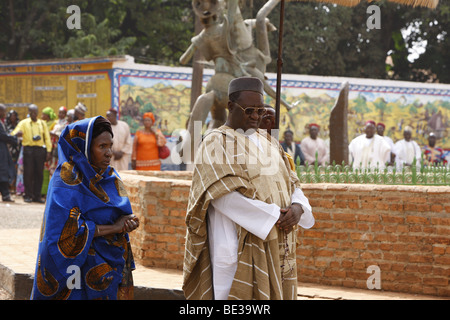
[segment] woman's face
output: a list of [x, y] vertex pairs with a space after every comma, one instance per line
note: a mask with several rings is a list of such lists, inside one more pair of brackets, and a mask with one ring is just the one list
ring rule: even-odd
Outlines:
[[15, 123], [16, 123], [17, 119], [17, 117], [16, 113], [11, 113], [10, 116], [10, 122]]
[[151, 128], [151, 127], [153, 123], [152, 119], [148, 118], [144, 118], [143, 121], [144, 127], [147, 128]]
[[113, 153], [112, 152], [113, 139], [110, 133], [105, 131], [91, 141], [90, 156], [91, 160], [90, 161], [92, 165], [101, 169], [106, 169], [110, 164]]

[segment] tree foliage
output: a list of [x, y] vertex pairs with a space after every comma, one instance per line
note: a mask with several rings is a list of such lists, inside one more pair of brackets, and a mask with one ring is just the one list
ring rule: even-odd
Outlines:
[[[286, 3], [283, 44], [283, 73], [375, 78], [420, 81], [435, 81], [450, 83], [449, 45], [450, 3], [441, 0], [436, 10], [409, 7], [381, 0], [374, 3], [381, 7], [381, 29], [368, 30], [366, 22], [370, 14], [366, 13], [368, 2], [363, 2], [352, 8], [320, 3], [291, 1]], [[178, 59], [188, 47], [194, 34], [194, 17], [190, 1], [164, 0], [72, 0], [70, 4], [78, 5], [82, 11], [81, 30], [69, 30], [66, 26], [68, 1], [62, 0], [2, 0], [0, 4], [0, 60], [44, 59], [58, 57], [83, 57], [122, 54], [133, 55], [138, 62], [155, 64], [178, 65]], [[255, 18], [257, 10], [264, 4], [265, 0], [242, 1], [244, 18]], [[278, 47], [278, 31], [270, 33], [272, 61], [268, 66], [267, 72], [276, 72], [276, 59]], [[426, 41], [426, 50], [413, 61], [407, 58], [415, 46]], [[275, 26], [279, 26], [279, 6], [268, 16]], [[393, 66], [385, 64], [388, 55], [392, 60]]]

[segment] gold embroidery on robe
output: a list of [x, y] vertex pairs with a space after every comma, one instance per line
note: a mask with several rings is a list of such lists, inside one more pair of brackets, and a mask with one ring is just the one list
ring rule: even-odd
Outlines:
[[46, 219], [43, 219], [41, 226], [40, 235], [39, 242], [42, 242], [45, 232], [46, 223]]
[[79, 171], [74, 172], [75, 163], [72, 161], [68, 161], [70, 162], [64, 162], [61, 166], [60, 175], [63, 182], [71, 186], [76, 185], [81, 183], [83, 178], [81, 172]]
[[119, 196], [123, 197], [127, 197], [128, 195], [123, 183], [121, 179], [117, 177], [116, 177], [114, 182], [119, 195]]
[[103, 263], [90, 269], [87, 273], [85, 277], [87, 285], [92, 289], [98, 291], [102, 291], [108, 288], [111, 283], [113, 279], [113, 276], [105, 277], [105, 275], [113, 270], [107, 263]]
[[78, 224], [78, 219], [81, 213], [78, 207], [75, 207], [70, 210], [69, 218], [66, 221], [58, 241], [58, 248], [62, 255], [66, 258], [74, 258], [83, 251], [87, 241], [89, 232], [88, 227], [85, 222], [80, 226], [85, 228], [81, 235], [76, 235], [79, 229]]
[[119, 177], [115, 175], [113, 167], [112, 169], [111, 167], [107, 175], [111, 176], [114, 175], [115, 177], [115, 181], [114, 179], [115, 186], [118, 192], [119, 196], [123, 197], [127, 197], [128, 195], [123, 183], [123, 182]]
[[80, 138], [83, 140], [87, 139], [86, 138], [86, 134], [77, 130], [73, 129], [71, 129], [68, 134], [64, 137], [67, 142], [78, 152], [82, 152], [80, 150], [75, 143], [73, 143], [72, 139], [76, 138]]
[[48, 297], [54, 295], [58, 290], [59, 286], [58, 282], [52, 274], [45, 268], [43, 269], [44, 274], [42, 274], [42, 270], [40, 266], [40, 258], [39, 256], [38, 265], [38, 271], [36, 275], [37, 288], [41, 294]]
[[109, 197], [102, 187], [100, 186], [96, 187], [92, 182], [89, 185], [89, 189], [101, 200], [105, 203], [109, 202], [110, 198]]
[[109, 202], [110, 200], [109, 196], [108, 195], [101, 186], [95, 186], [99, 181], [103, 179], [102, 175], [105, 171], [103, 170], [98, 173], [90, 180], [89, 187], [90, 191], [94, 193], [97, 197], [105, 203]]

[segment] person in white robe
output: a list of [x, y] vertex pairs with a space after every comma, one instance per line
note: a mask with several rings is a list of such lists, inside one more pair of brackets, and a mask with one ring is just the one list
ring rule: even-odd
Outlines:
[[67, 115], [67, 108], [63, 106], [61, 106], [58, 111], [58, 120], [55, 124], [53, 128], [50, 132], [50, 134], [56, 136], [58, 140], [62, 131], [68, 124], [66, 117]]
[[375, 121], [367, 121], [364, 129], [366, 133], [353, 139], [349, 145], [349, 149], [350, 163], [352, 163], [353, 168], [364, 169], [373, 169], [377, 168], [381, 170], [385, 168], [386, 160], [390, 153], [391, 148], [387, 142], [381, 137], [375, 134]]
[[400, 140], [395, 143], [393, 152], [396, 156], [396, 166], [397, 170], [401, 170], [405, 166], [411, 166], [415, 158], [416, 160], [416, 166], [420, 168], [421, 162], [421, 150], [419, 146], [416, 142], [412, 140], [412, 129], [410, 126], [406, 126], [403, 133], [404, 139]]
[[385, 124], [380, 122], [377, 125], [377, 134], [382, 137], [384, 138], [391, 148], [391, 152], [390, 152], [385, 160], [385, 162], [389, 163], [389, 165], [393, 165], [394, 163], [395, 154], [393, 152], [394, 147], [394, 143], [392, 139], [389, 137], [384, 135], [385, 128]]
[[112, 149], [113, 153], [113, 157], [111, 161], [111, 166], [115, 168], [118, 171], [125, 170], [129, 170], [129, 164], [131, 160], [132, 146], [132, 140], [129, 127], [127, 123], [123, 121], [117, 119], [117, 111], [114, 109], [109, 109], [106, 114], [107, 118], [111, 123], [112, 130], [114, 135], [113, 140], [113, 145]]
[[316, 152], [317, 154], [318, 164], [323, 166], [327, 162], [329, 162], [329, 155], [327, 146], [324, 140], [318, 137], [318, 134], [321, 127], [317, 124], [313, 123], [309, 125], [309, 137], [304, 138], [301, 143], [301, 149], [305, 157], [305, 162], [306, 160], [309, 164], [313, 164], [316, 160]]

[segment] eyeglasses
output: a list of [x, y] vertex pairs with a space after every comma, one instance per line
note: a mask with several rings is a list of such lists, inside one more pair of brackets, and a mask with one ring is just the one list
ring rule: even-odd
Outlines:
[[252, 115], [255, 111], [255, 109], [259, 117], [260, 116], [265, 115], [266, 111], [265, 107], [250, 107], [244, 108], [236, 102], [232, 102], [234, 103], [238, 106], [243, 110], [245, 114], [250, 115]]

